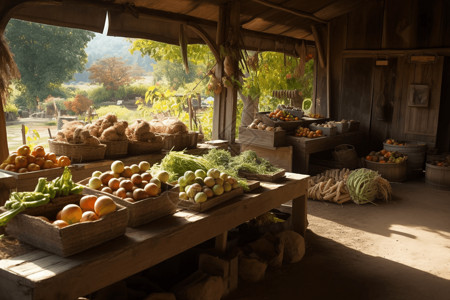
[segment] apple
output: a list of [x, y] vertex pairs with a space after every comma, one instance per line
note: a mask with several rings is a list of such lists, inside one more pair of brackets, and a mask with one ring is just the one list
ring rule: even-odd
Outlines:
[[[164, 171], [162, 171], [158, 173], [157, 177], [160, 181], [165, 183], [169, 180], [169, 176], [168, 172]], [[194, 176], [195, 178], [195, 175]]]
[[92, 177], [100, 177], [102, 174], [102, 172], [97, 170], [98, 171], [94, 171], [91, 176]]
[[150, 169], [150, 163], [146, 161], [141, 161], [139, 164], [139, 168], [141, 172], [144, 172]]
[[140, 171], [140, 167], [136, 164], [132, 164], [130, 167], [131, 170], [133, 174], [139, 173]]
[[115, 173], [119, 174], [123, 172], [125, 167], [124, 163], [122, 161], [118, 160], [116, 161], [114, 161], [111, 165], [111, 170]]
[[88, 185], [90, 188], [98, 190], [96, 189], [99, 189], [102, 185], [102, 184], [101, 180], [97, 177], [91, 177], [89, 180]]

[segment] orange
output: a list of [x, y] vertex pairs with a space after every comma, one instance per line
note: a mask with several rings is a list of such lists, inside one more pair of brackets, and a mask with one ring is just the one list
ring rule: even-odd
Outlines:
[[22, 156], [26, 156], [30, 155], [31, 151], [31, 150], [28, 145], [24, 145], [20, 146], [17, 150], [17, 154]]
[[68, 204], [62, 209], [61, 214], [61, 219], [69, 224], [77, 223], [81, 221], [80, 220], [82, 215], [82, 210], [78, 205], [72, 204]]
[[43, 167], [45, 163], [45, 158], [38, 156], [37, 158], [36, 156], [35, 162], [38, 166], [39, 165], [40, 168], [44, 168]]
[[52, 223], [55, 227], [56, 226], [60, 228], [61, 228], [65, 227], [69, 225], [68, 223], [62, 220], [56, 220]]
[[32, 155], [36, 157], [45, 157], [45, 148], [44, 150], [43, 146], [38, 146], [34, 147], [34, 148], [32, 152]]
[[95, 203], [94, 210], [96, 214], [100, 217], [101, 217], [110, 213], [114, 212], [116, 209], [116, 205], [112, 198], [108, 196], [100, 196]]
[[94, 206], [97, 199], [97, 196], [93, 195], [85, 195], [87, 196], [83, 196], [80, 200], [80, 206], [83, 211], [83, 212], [88, 211], [94, 211]]
[[16, 168], [22, 168], [27, 167], [28, 163], [27, 157], [25, 156], [20, 156], [20, 155], [15, 158], [15, 164]]
[[69, 157], [65, 156], [60, 156], [57, 160], [57, 165], [60, 167], [69, 166], [71, 163], [71, 161]]
[[58, 163], [57, 162], [56, 154], [54, 153], [50, 152], [46, 154], [45, 153], [45, 158], [46, 160], [50, 160], [54, 163]]
[[96, 212], [90, 211], [85, 211], [82, 215], [80, 222], [93, 221], [98, 220], [99, 218], [97, 214], [94, 213]]

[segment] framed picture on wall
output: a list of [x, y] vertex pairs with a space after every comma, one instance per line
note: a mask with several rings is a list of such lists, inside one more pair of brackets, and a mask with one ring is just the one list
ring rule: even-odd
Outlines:
[[413, 107], [428, 107], [429, 104], [430, 88], [428, 85], [415, 84], [411, 84], [409, 88], [408, 101], [408, 106]]

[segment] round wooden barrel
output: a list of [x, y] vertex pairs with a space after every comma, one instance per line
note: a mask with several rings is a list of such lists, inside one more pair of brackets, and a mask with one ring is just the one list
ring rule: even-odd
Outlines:
[[438, 166], [427, 163], [426, 165], [425, 178], [426, 182], [439, 188], [450, 190], [450, 167], [448, 167]]
[[365, 160], [364, 160], [367, 168], [378, 172], [381, 176], [389, 181], [394, 182], [401, 182], [406, 180], [407, 168], [406, 161], [399, 163], [381, 163]]
[[414, 174], [416, 175], [421, 174], [424, 168], [426, 149], [426, 144], [418, 142], [406, 142], [403, 146], [395, 145], [384, 143], [384, 149], [388, 151], [396, 151], [405, 155], [408, 157], [407, 164], [407, 170], [408, 174]]

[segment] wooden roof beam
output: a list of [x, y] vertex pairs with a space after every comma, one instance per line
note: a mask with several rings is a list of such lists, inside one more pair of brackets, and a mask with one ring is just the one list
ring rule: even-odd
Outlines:
[[299, 17], [306, 18], [315, 21], [319, 23], [325, 24], [328, 22], [325, 20], [321, 19], [317, 17], [313, 14], [306, 12], [290, 8], [288, 8], [268, 1], [262, 0], [250, 0], [252, 1], [265, 6], [282, 11], [295, 15]]

